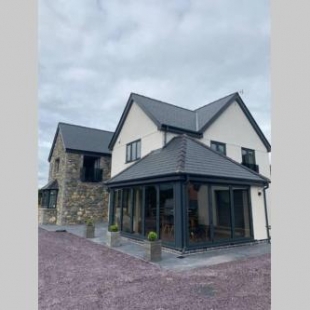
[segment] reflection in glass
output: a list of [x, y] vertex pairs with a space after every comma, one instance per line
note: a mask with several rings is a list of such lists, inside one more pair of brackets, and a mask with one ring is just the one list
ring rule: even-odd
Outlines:
[[147, 236], [150, 231], [155, 231], [156, 233], [156, 224], [157, 214], [156, 210], [157, 206], [157, 202], [156, 187], [154, 186], [149, 186], [145, 187], [145, 236]]
[[132, 213], [131, 204], [131, 190], [129, 189], [124, 189], [123, 192], [123, 201], [122, 208], [123, 206], [122, 225], [122, 231], [126, 232], [131, 233], [131, 211]]
[[209, 214], [208, 191], [208, 186], [194, 183], [190, 183], [188, 187], [188, 195], [189, 199], [188, 206], [188, 235], [189, 243], [192, 244], [198, 243], [207, 242], [211, 241], [210, 236]]
[[245, 237], [249, 237], [251, 236], [250, 231], [250, 211], [249, 204], [248, 191], [245, 189], [235, 189], [233, 190], [234, 202], [234, 225], [235, 223], [234, 232], [234, 237], [236, 238]]
[[174, 225], [174, 193], [173, 184], [162, 184], [160, 187], [160, 222], [161, 220], [160, 227], [160, 238], [161, 238], [163, 242], [174, 242], [174, 230], [175, 232]]
[[212, 188], [213, 198], [212, 196], [213, 202], [213, 213], [214, 235], [214, 240], [216, 241], [224, 239], [228, 239], [231, 238], [231, 211], [230, 194], [229, 187], [219, 186]]
[[121, 210], [121, 201], [122, 191], [120, 190], [115, 190], [114, 193], [114, 217], [113, 215], [112, 220], [113, 224], [117, 224], [119, 228], [121, 227], [120, 224], [121, 224], [120, 220]]
[[134, 188], [133, 191], [133, 233], [138, 234], [142, 234], [142, 187], [138, 187], [140, 188]]

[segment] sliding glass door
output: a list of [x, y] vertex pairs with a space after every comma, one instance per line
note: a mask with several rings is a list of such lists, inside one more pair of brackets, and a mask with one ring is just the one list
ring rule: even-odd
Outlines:
[[233, 235], [234, 233], [234, 238], [251, 237], [251, 213], [249, 201], [249, 194], [247, 189], [241, 189], [233, 188], [234, 206], [234, 228]]
[[188, 198], [187, 205], [187, 224], [186, 228], [187, 240], [187, 246], [194, 247], [219, 243], [225, 243], [233, 241], [241, 240], [252, 237], [251, 209], [250, 205], [249, 190], [247, 187], [237, 187], [226, 185], [217, 185], [198, 183], [190, 183], [187, 187], [187, 194]]
[[214, 241], [220, 241], [227, 240], [231, 239], [232, 235], [231, 206], [230, 191], [229, 187], [225, 186], [217, 186], [212, 188], [213, 219]]
[[188, 185], [188, 191], [189, 203], [187, 212], [188, 218], [188, 231], [187, 229], [189, 244], [194, 245], [209, 242], [211, 241], [210, 230], [210, 214], [209, 205], [208, 186], [204, 184], [195, 184], [197, 183]]
[[145, 214], [144, 220], [145, 234], [146, 238], [147, 236], [150, 231], [154, 231], [158, 233], [157, 228], [157, 220], [158, 218], [157, 213], [158, 215], [157, 208], [157, 187], [155, 186], [146, 186], [145, 189], [145, 209], [144, 216]]
[[175, 216], [174, 199], [174, 188], [172, 183], [168, 183], [166, 184], [161, 184], [159, 188], [159, 194], [160, 202], [159, 209], [160, 207], [159, 213], [160, 215], [159, 220], [160, 234], [159, 236], [163, 242], [170, 243], [174, 243], [175, 232], [174, 221]]
[[111, 221], [118, 224], [122, 232], [134, 235], [138, 237], [147, 238], [149, 231], [155, 231], [164, 244], [174, 244], [175, 240], [175, 204], [174, 183], [163, 183], [159, 185], [140, 186], [136, 187], [119, 189], [113, 191], [113, 203], [110, 211], [112, 212]]

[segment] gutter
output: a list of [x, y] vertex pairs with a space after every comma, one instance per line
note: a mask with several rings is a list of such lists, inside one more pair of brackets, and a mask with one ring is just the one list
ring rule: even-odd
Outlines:
[[[183, 209], [183, 212], [184, 210], [186, 214], [187, 215], [182, 217], [182, 222], [183, 238], [182, 242], [183, 244], [182, 255], [185, 253], [186, 249], [186, 236], [188, 232], [186, 231], [185, 230], [188, 224], [187, 224], [185, 219], [187, 219], [188, 220], [187, 206], [188, 202], [183, 201], [182, 203], [184, 208], [184, 206], [186, 206], [186, 210]], [[183, 191], [184, 188], [187, 189], [187, 185], [191, 182], [190, 181], [189, 175], [186, 175], [186, 178], [184, 184], [186, 186], [182, 186], [182, 201], [184, 197], [184, 196], [187, 197], [187, 196]], [[181, 183], [182, 185], [182, 182]]]
[[270, 231], [271, 227], [269, 225], [267, 209], [267, 208], [266, 191], [269, 187], [268, 183], [267, 185], [263, 187], [264, 199], [265, 216], [266, 224], [266, 229], [268, 240], [269, 245], [271, 243], [270, 239], [271, 240], [269, 229]]

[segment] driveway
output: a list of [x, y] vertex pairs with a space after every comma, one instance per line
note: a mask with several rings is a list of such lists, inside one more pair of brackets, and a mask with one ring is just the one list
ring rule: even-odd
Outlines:
[[150, 309], [165, 310], [172, 309], [255, 310], [270, 310], [270, 253], [254, 257], [208, 267], [198, 268], [181, 272], [166, 270], [105, 246], [66, 232], [50, 232], [39, 228], [39, 309], [72, 309], [76, 310], [109, 309]]

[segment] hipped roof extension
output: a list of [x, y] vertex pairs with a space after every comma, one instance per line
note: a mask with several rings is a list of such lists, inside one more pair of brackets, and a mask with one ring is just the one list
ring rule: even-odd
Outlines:
[[153, 151], [141, 159], [106, 182], [107, 186], [123, 183], [129, 183], [135, 181], [155, 178], [167, 176], [189, 175], [203, 177], [208, 177], [220, 179], [242, 181], [246, 184], [266, 184], [270, 182], [269, 179], [236, 162], [228, 157], [213, 150], [209, 147], [184, 134], [174, 137], [164, 148]]

